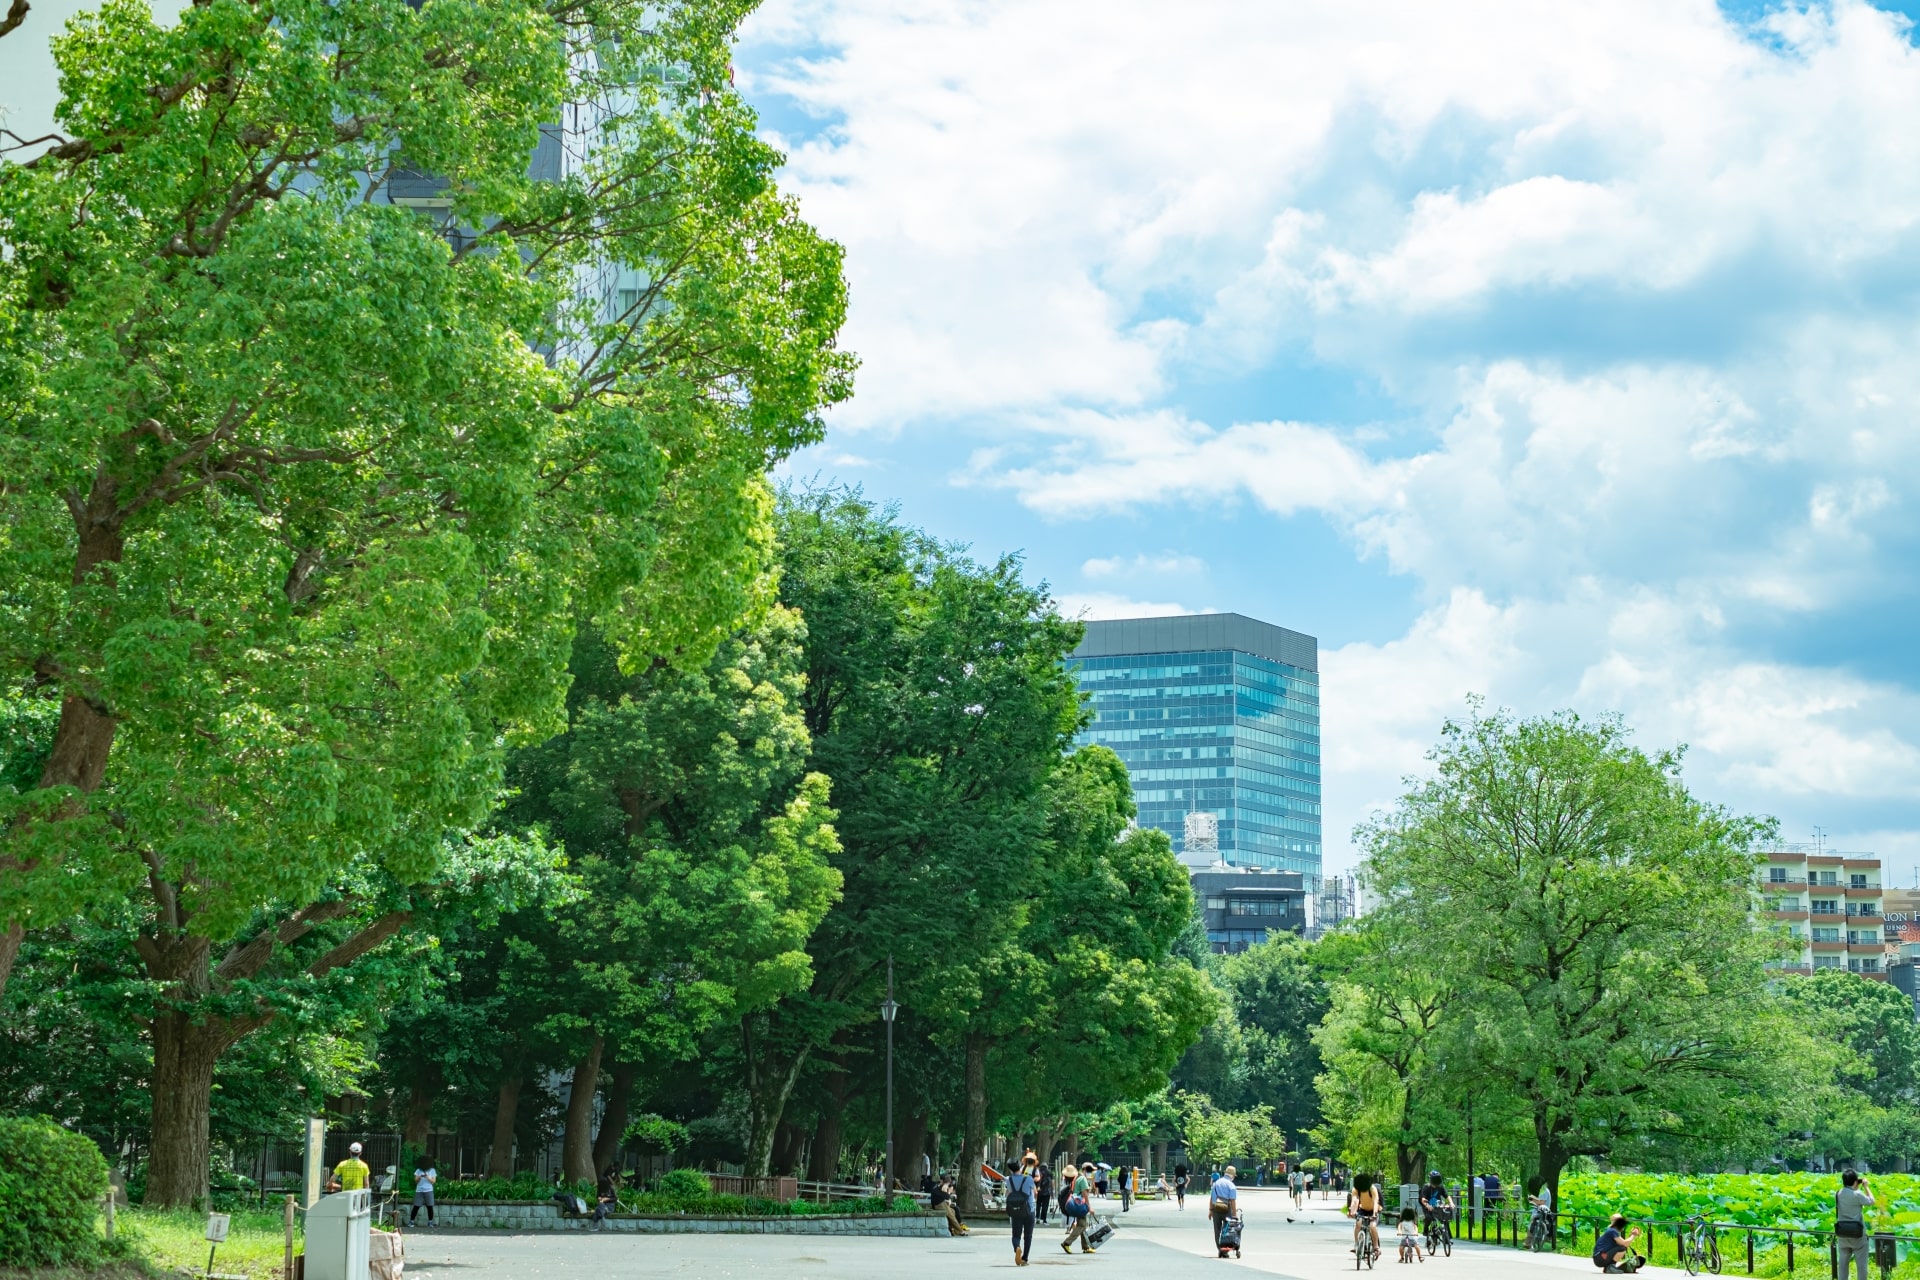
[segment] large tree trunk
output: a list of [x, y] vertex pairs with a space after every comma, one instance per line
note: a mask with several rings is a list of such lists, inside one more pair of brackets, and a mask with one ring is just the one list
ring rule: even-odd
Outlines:
[[895, 1140], [895, 1176], [909, 1192], [918, 1190], [923, 1171], [924, 1150], [930, 1118], [923, 1109], [907, 1114]]
[[848, 1079], [845, 1071], [837, 1069], [828, 1076], [826, 1091], [821, 1103], [810, 1155], [809, 1179], [820, 1182], [837, 1182], [842, 1143], [842, 1125]]
[[746, 1070], [749, 1111], [749, 1133], [746, 1153], [745, 1172], [748, 1176], [769, 1177], [773, 1166], [775, 1140], [792, 1094], [811, 1055], [811, 1048], [804, 1049], [790, 1061], [783, 1063], [762, 1063], [761, 1058], [767, 1052], [766, 1037], [756, 1035], [756, 1015], [749, 1015], [740, 1021], [741, 1043]]
[[[24, 928], [18, 921], [13, 921], [0, 928], [0, 996], [4, 996], [6, 985], [24, 939]], [[0, 859], [0, 875], [12, 871], [10, 860]]]
[[593, 1163], [596, 1176], [603, 1175], [613, 1166], [624, 1139], [637, 1068], [626, 1063], [613, 1067], [606, 1106], [598, 1135], [593, 1146]]
[[150, 940], [142, 950], [150, 975], [162, 982], [161, 1003], [150, 1024], [153, 1058], [151, 1085], [151, 1143], [145, 1204], [162, 1207], [204, 1207], [208, 1199], [210, 1166], [209, 1115], [213, 1069], [226, 1043], [226, 1027], [222, 1019], [193, 1018], [193, 1006], [208, 993], [211, 984], [210, 945], [207, 939], [176, 936]]
[[983, 1157], [987, 1139], [986, 1124], [986, 1093], [985, 1076], [987, 1040], [984, 1035], [976, 1033], [966, 1036], [964, 1080], [965, 1093], [963, 1146], [958, 1162], [958, 1189], [963, 1213], [982, 1213], [986, 1210], [981, 1195], [979, 1165]]
[[800, 1155], [807, 1135], [803, 1128], [782, 1117], [776, 1131], [769, 1174], [776, 1176], [790, 1176], [796, 1173]]
[[436, 1070], [427, 1077], [415, 1080], [411, 1090], [403, 1128], [403, 1148], [416, 1153], [424, 1152], [431, 1129], [432, 1105], [439, 1091], [438, 1074]]
[[522, 1082], [517, 1070], [499, 1085], [488, 1170], [489, 1177], [511, 1179], [514, 1171], [514, 1148], [518, 1103]]
[[586, 1055], [574, 1071], [566, 1113], [562, 1158], [564, 1178], [573, 1183], [591, 1183], [596, 1180], [593, 1164], [591, 1125], [604, 1042], [602, 1037], [595, 1036]]
[[145, 1200], [147, 1206], [205, 1208], [209, 1193], [209, 1108], [214, 1067], [223, 1045], [219, 1027], [189, 1022], [185, 1014], [169, 1013], [153, 1020], [152, 1143]]

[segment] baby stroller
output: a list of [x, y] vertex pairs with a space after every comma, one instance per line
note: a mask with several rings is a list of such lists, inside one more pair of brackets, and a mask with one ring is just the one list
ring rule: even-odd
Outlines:
[[1238, 1215], [1223, 1219], [1217, 1239], [1218, 1257], [1226, 1258], [1230, 1251], [1235, 1258], [1241, 1257], [1241, 1246], [1243, 1227], [1243, 1220]]

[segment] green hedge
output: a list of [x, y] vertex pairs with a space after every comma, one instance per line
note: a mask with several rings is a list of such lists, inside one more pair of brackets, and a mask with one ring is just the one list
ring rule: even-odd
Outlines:
[[[764, 1217], [919, 1212], [921, 1208], [910, 1197], [897, 1197], [891, 1206], [878, 1197], [836, 1201], [820, 1204], [804, 1201], [781, 1202], [763, 1198], [712, 1194], [706, 1176], [694, 1170], [673, 1170], [662, 1177], [650, 1191], [622, 1196], [624, 1205], [641, 1214], [681, 1214]], [[547, 1201], [560, 1189], [558, 1185], [527, 1174], [514, 1179], [456, 1180], [443, 1181], [436, 1187], [436, 1200], [443, 1203], [522, 1201]], [[595, 1194], [592, 1185], [582, 1183], [571, 1189], [591, 1205]]]
[[94, 1226], [108, 1185], [108, 1165], [93, 1142], [41, 1117], [0, 1117], [0, 1266], [64, 1266], [94, 1261], [100, 1251], [100, 1238]]

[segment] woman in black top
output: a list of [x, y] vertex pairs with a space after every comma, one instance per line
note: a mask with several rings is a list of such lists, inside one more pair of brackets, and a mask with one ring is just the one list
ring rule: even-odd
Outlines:
[[1631, 1246], [1638, 1234], [1637, 1229], [1628, 1232], [1626, 1217], [1616, 1213], [1611, 1219], [1608, 1228], [1602, 1232], [1596, 1242], [1593, 1255], [1593, 1262], [1609, 1274], [1635, 1270], [1634, 1255]]
[[1050, 1166], [1039, 1164], [1036, 1173], [1036, 1220], [1042, 1224], [1048, 1223], [1052, 1209], [1053, 1175]]
[[1176, 1165], [1174, 1170], [1175, 1178], [1174, 1185], [1178, 1209], [1183, 1211], [1188, 1177], [1188, 1167], [1182, 1163]]

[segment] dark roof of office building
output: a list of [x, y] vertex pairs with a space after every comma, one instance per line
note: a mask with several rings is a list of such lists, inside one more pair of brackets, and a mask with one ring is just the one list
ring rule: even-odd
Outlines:
[[1076, 657], [1102, 657], [1213, 650], [1237, 650], [1317, 673], [1317, 638], [1234, 613], [1221, 613], [1087, 622], [1085, 638], [1072, 655]]

